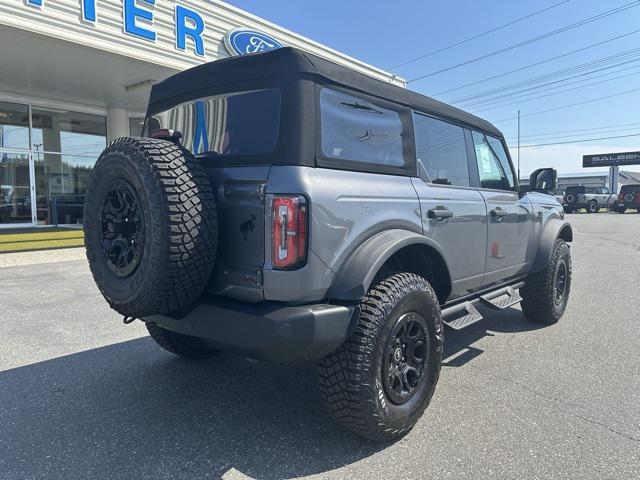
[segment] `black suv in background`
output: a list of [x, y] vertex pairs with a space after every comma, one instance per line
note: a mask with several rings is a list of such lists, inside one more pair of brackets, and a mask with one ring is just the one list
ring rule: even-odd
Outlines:
[[618, 198], [616, 211], [620, 213], [625, 213], [627, 209], [636, 209], [640, 214], [640, 184], [629, 184], [622, 186]]

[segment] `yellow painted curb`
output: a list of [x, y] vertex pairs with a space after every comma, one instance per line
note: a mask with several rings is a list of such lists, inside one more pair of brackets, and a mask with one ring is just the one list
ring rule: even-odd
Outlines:
[[13, 234], [0, 234], [0, 249], [2, 244], [22, 242], [57, 240], [76, 239], [80, 239], [84, 238], [83, 230], [79, 229], [77, 230], [51, 231], [43, 231]]

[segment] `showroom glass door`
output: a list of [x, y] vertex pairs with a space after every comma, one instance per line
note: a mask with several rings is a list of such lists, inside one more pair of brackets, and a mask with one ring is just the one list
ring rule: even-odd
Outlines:
[[29, 107], [25, 105], [6, 102], [0, 102], [0, 228], [27, 226], [35, 224], [33, 169], [30, 152], [29, 135]]
[[31, 174], [30, 155], [25, 153], [2, 151], [0, 155], [0, 226], [5, 227], [18, 226], [26, 226], [34, 224]]
[[98, 157], [106, 145], [106, 116], [85, 113], [62, 109], [0, 101], [0, 228], [55, 225], [80, 226], [83, 221], [84, 199], [90, 173]]

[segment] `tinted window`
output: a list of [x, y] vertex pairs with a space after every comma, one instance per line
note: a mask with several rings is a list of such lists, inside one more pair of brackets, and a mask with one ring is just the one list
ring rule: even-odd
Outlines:
[[362, 162], [382, 166], [401, 167], [405, 165], [403, 150], [402, 123], [398, 112], [383, 107], [364, 99], [326, 88], [322, 88], [320, 95], [321, 125], [321, 145], [324, 156], [334, 159]]
[[168, 129], [177, 130], [182, 133], [182, 144], [197, 156], [236, 156], [270, 154], [274, 149], [277, 143], [280, 119], [280, 92], [277, 88], [208, 97], [184, 103], [164, 112], [154, 115], [147, 121], [146, 130], [147, 135], [158, 129]]
[[431, 117], [419, 114], [414, 114], [414, 127], [416, 142], [416, 150], [417, 158], [425, 169], [431, 183], [447, 185], [470, 186], [467, 153], [463, 128]]
[[640, 185], [636, 185], [630, 184], [632, 185], [623, 185], [621, 188], [621, 193], [627, 193], [640, 192]]
[[474, 131], [473, 138], [480, 179], [480, 187], [485, 188], [504, 190], [513, 190], [515, 185], [513, 173], [510, 163], [502, 142], [499, 139]]

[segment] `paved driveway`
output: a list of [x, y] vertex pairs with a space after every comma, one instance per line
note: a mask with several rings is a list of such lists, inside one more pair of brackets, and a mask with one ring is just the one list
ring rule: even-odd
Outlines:
[[[432, 404], [415, 429], [404, 439], [392, 445], [372, 445], [336, 428], [317, 399], [313, 364], [268, 365], [225, 354], [211, 361], [191, 362], [175, 358], [152, 343], [140, 322], [124, 327], [118, 315], [108, 309], [94, 285], [85, 261], [74, 251], [41, 255], [43, 260], [62, 260], [43, 264], [35, 257], [24, 260], [32, 265], [0, 267], [0, 479], [247, 478], [269, 479], [308, 476], [342, 479], [469, 478], [628, 479], [640, 477], [640, 214], [619, 214], [569, 215], [575, 227], [573, 293], [567, 313], [558, 325], [542, 328], [525, 320], [517, 308], [490, 315], [485, 321], [462, 332], [446, 331], [445, 365]], [[10, 258], [0, 256], [0, 265], [11, 265]]]

